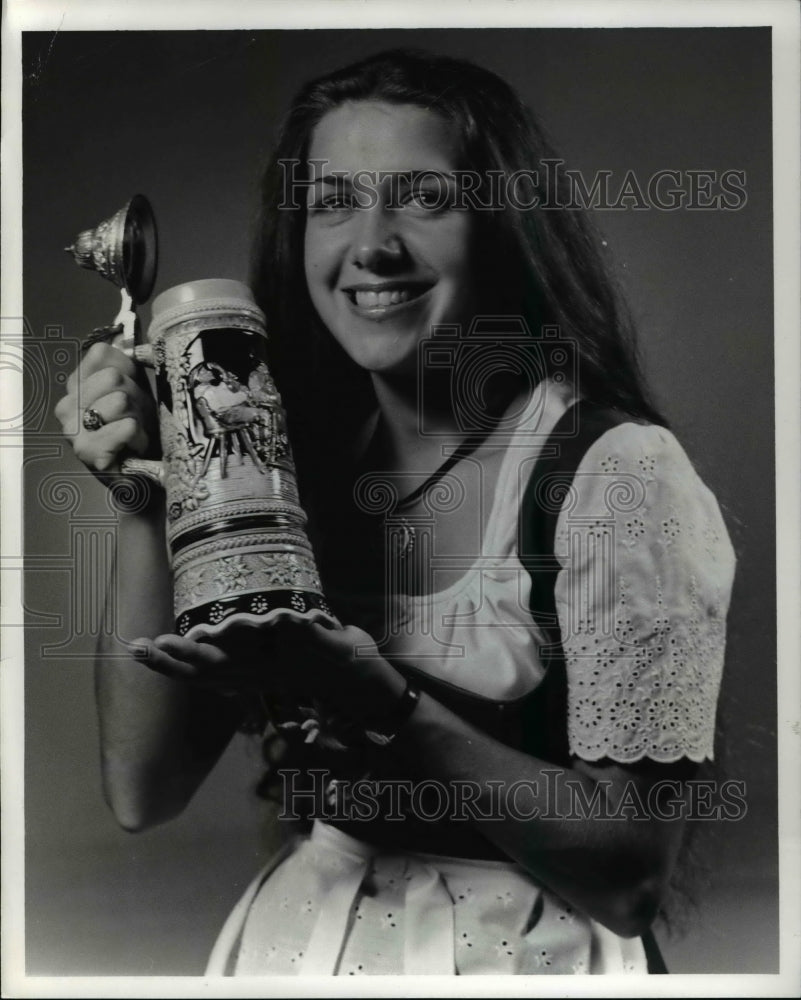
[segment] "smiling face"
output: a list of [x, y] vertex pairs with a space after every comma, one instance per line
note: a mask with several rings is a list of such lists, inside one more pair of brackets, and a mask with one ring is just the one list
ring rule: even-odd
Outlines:
[[474, 221], [469, 211], [455, 206], [453, 172], [458, 166], [458, 136], [455, 129], [435, 113], [416, 106], [366, 101], [346, 103], [324, 115], [313, 131], [309, 155], [314, 183], [309, 189], [305, 244], [305, 272], [311, 300], [326, 327], [355, 363], [375, 375], [409, 375], [415, 372], [418, 345], [434, 324], [459, 323], [466, 328], [475, 314], [473, 252]]

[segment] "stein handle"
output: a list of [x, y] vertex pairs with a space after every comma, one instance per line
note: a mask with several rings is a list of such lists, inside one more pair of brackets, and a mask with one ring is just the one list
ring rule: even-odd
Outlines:
[[[112, 346], [120, 350], [129, 358], [137, 364], [151, 368], [155, 367], [154, 362], [152, 345], [137, 343], [138, 319], [132, 305], [131, 296], [122, 288], [122, 306], [109, 332], [117, 332], [111, 341]], [[129, 457], [120, 462], [120, 471], [126, 475], [141, 475], [164, 488], [165, 471], [162, 461]]]
[[112, 323], [108, 326], [98, 328], [84, 341], [83, 350], [87, 349], [96, 342], [106, 342], [121, 351], [134, 362], [150, 368], [155, 368], [152, 345], [147, 343], [138, 343], [139, 323], [130, 294], [123, 288], [121, 292], [121, 306]]
[[122, 473], [128, 475], [141, 475], [157, 484], [163, 488], [165, 475], [164, 466], [163, 462], [156, 460], [152, 460], [137, 458], [126, 458], [121, 463], [120, 468]]
[[121, 289], [121, 307], [112, 325], [112, 329], [119, 331], [111, 343], [135, 362], [153, 368], [154, 364], [152, 344], [138, 343], [139, 321], [133, 306], [132, 298], [125, 289]]

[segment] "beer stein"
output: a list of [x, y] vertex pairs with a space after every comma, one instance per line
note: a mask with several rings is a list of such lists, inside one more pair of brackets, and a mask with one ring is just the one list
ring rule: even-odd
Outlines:
[[135, 357], [154, 366], [163, 458], [158, 462], [130, 457], [121, 464], [124, 473], [141, 474], [160, 483], [166, 491], [167, 536], [174, 579], [174, 608], [177, 634], [193, 637], [217, 635], [233, 621], [256, 621], [284, 615], [334, 619], [323, 596], [312, 550], [305, 531], [306, 518], [300, 504], [283, 408], [267, 365], [265, 320], [247, 285], [228, 279], [209, 279], [186, 283], [165, 291], [154, 300], [147, 344], [136, 348]]
[[167, 535], [174, 578], [174, 606], [177, 633], [188, 636], [217, 635], [234, 620], [254, 622], [281, 615], [335, 620], [323, 596], [299, 498], [283, 408], [267, 366], [265, 320], [248, 287], [237, 281], [213, 279], [190, 282], [166, 290], [154, 300], [147, 345], [139, 343], [139, 322], [134, 308], [148, 300], [155, 283], [158, 259], [158, 233], [149, 199], [138, 193], [121, 209], [91, 229], [83, 230], [66, 249], [80, 267], [94, 271], [121, 289], [121, 308], [111, 325], [98, 328], [85, 342], [107, 341], [137, 361], [154, 367], [163, 459], [158, 462], [129, 457], [122, 462], [122, 472], [147, 476], [166, 488]]

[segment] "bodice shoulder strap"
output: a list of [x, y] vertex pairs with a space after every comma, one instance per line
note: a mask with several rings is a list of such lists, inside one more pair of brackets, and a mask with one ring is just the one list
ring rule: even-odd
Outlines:
[[566, 763], [569, 758], [567, 738], [567, 685], [558, 619], [554, 597], [556, 578], [562, 567], [553, 552], [557, 520], [578, 468], [588, 449], [607, 431], [623, 423], [637, 422], [630, 414], [585, 401], [579, 401], [568, 408], [556, 424], [542, 448], [523, 493], [519, 520], [518, 553], [522, 565], [531, 577], [530, 612], [547, 639], [540, 654], [546, 671], [545, 678], [529, 699], [525, 712], [524, 741], [527, 752], [555, 763]]
[[586, 452], [607, 431], [624, 423], [638, 422], [635, 418], [626, 413], [585, 401], [578, 401], [566, 410], [554, 427], [543, 447], [533, 469], [523, 495], [519, 529], [519, 555], [522, 563], [532, 575], [532, 587], [530, 609], [537, 620], [545, 627], [547, 614], [553, 613], [547, 620], [549, 629], [558, 628], [553, 599], [555, 578], [561, 567], [554, 555], [556, 525], [564, 501]]

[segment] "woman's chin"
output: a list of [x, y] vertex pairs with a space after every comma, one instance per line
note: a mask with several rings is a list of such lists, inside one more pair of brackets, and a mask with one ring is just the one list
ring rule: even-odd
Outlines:
[[414, 376], [417, 370], [419, 351], [419, 341], [417, 336], [391, 334], [383, 329], [364, 338], [359, 338], [359, 342], [343, 343], [342, 345], [353, 362], [373, 377]]
[[369, 358], [365, 358], [357, 363], [374, 378], [390, 381], [395, 380], [412, 379], [416, 377], [417, 371], [417, 356], [416, 351], [411, 357], [407, 356], [388, 358], [386, 356]]

